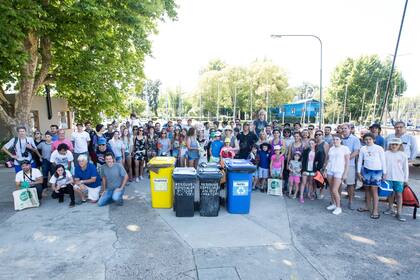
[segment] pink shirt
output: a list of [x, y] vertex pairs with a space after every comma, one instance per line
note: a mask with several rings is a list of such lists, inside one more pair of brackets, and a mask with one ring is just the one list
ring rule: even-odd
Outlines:
[[52, 148], [51, 146], [52, 151], [56, 150], [57, 149], [59, 145], [63, 143], [67, 145], [70, 151], [73, 152], [73, 145], [71, 141], [67, 139], [63, 139], [65, 140], [57, 140], [52, 143]]
[[279, 158], [277, 160], [277, 155], [275, 154], [274, 153], [271, 157], [272, 167], [276, 169], [281, 169], [284, 164], [284, 155], [281, 154]]

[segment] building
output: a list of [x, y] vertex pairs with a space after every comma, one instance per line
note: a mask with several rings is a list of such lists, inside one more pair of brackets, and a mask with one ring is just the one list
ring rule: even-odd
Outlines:
[[[43, 133], [50, 129], [50, 125], [55, 124], [62, 128], [66, 130], [66, 134], [68, 137], [71, 133], [73, 128], [72, 126], [74, 122], [74, 116], [73, 112], [69, 109], [67, 100], [62, 98], [51, 97], [51, 118], [48, 117], [47, 101], [45, 96], [34, 96], [32, 101], [31, 114], [31, 123], [32, 129], [39, 129]], [[0, 139], [7, 139], [12, 135], [8, 135], [9, 131], [4, 123], [0, 123]], [[12, 105], [15, 101], [15, 94], [9, 94], [6, 97]]]
[[304, 123], [310, 122], [314, 122], [318, 115], [320, 107], [320, 102], [315, 99], [303, 99], [292, 103], [284, 104], [278, 108], [275, 113], [277, 118], [282, 119], [286, 121], [298, 121]]

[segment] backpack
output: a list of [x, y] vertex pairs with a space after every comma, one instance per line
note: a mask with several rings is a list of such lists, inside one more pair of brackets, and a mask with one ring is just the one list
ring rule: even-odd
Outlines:
[[16, 145], [18, 141], [18, 137], [14, 137], [14, 141], [13, 146], [12, 146], [8, 149], [11, 154], [16, 155]]
[[413, 219], [416, 219], [417, 209], [418, 208], [420, 207], [419, 201], [413, 190], [407, 185], [405, 185], [404, 188], [402, 195], [403, 202], [403, 206], [407, 206], [414, 207], [413, 214]]

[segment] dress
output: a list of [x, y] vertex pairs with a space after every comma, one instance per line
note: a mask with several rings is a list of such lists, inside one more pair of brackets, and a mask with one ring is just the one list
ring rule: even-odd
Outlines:
[[139, 138], [135, 137], [134, 144], [134, 159], [138, 161], [142, 161], [146, 159], [146, 142], [147, 144], [145, 137], [141, 138], [143, 139], [137, 139]]

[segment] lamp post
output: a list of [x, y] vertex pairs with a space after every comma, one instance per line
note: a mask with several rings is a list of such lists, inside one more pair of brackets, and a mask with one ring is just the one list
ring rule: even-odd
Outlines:
[[322, 68], [323, 54], [323, 45], [322, 40], [318, 36], [311, 34], [275, 34], [271, 35], [272, 38], [293, 37], [311, 37], [317, 39], [320, 44], [320, 107], [319, 124], [319, 128], [321, 129], [323, 121], [324, 121], [323, 107], [323, 102], [322, 81], [322, 72], [323, 66]]

